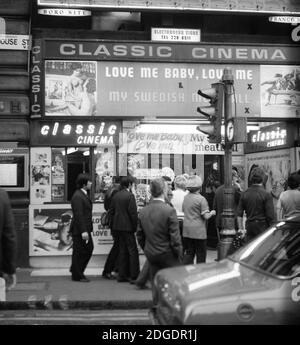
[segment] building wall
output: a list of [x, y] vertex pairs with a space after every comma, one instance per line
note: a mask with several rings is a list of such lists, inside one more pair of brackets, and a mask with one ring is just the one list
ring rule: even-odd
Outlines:
[[[0, 148], [5, 151], [6, 148], [29, 148], [29, 111], [30, 107], [29, 103], [29, 62], [30, 50], [16, 45], [12, 45], [12, 49], [5, 49], [3, 44], [0, 44]], [[17, 39], [21, 34], [23, 39], [30, 34], [31, 0], [2, 0], [0, 3], [0, 16], [2, 19], [2, 29], [6, 31], [1, 33], [9, 36], [10, 39]], [[29, 263], [28, 246], [28, 214], [29, 192], [25, 190], [21, 191], [11, 190], [7, 188], [10, 197], [16, 224], [18, 246], [17, 259], [17, 267], [28, 267]]]

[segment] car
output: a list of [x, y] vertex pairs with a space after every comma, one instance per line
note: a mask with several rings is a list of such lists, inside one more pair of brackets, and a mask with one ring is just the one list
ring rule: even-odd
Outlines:
[[206, 325], [263, 324], [300, 324], [300, 216], [293, 216], [276, 223], [254, 239], [224, 259], [216, 262], [181, 266], [160, 270], [155, 276], [153, 289], [158, 298], [158, 304], [150, 312], [152, 323], [162, 325]]

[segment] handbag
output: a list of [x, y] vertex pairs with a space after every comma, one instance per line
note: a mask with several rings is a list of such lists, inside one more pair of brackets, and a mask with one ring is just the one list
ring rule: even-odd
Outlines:
[[104, 227], [108, 227], [111, 228], [112, 224], [113, 217], [112, 216], [112, 212], [113, 211], [109, 210], [107, 211], [106, 211], [102, 213], [100, 221], [102, 226]]
[[244, 239], [240, 233], [238, 232], [237, 232], [234, 237], [231, 245], [230, 252], [232, 253], [241, 248], [244, 244]]

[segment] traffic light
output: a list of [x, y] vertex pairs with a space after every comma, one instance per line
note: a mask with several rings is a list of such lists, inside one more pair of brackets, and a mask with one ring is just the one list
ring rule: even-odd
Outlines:
[[210, 120], [211, 126], [207, 131], [203, 131], [203, 133], [207, 134], [210, 142], [217, 143], [221, 143], [221, 129], [223, 113], [224, 86], [222, 82], [211, 84], [211, 88], [202, 91], [198, 90], [199, 95], [210, 100], [210, 106], [202, 107], [198, 107], [196, 110]]

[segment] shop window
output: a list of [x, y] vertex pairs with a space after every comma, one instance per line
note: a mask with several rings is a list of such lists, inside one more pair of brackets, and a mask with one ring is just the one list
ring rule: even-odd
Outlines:
[[95, 189], [94, 194], [94, 201], [104, 201], [104, 196], [108, 188], [113, 182], [113, 177], [116, 176], [116, 151], [115, 147], [105, 147], [101, 146], [94, 149], [94, 158], [93, 162], [94, 178], [94, 182], [93, 184]]

